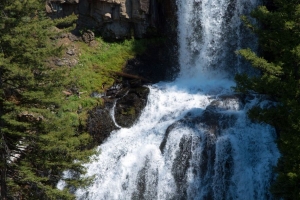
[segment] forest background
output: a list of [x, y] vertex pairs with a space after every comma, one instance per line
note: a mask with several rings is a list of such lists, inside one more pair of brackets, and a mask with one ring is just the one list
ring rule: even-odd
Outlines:
[[[0, 139], [1, 199], [40, 199], [41, 195], [45, 199], [75, 199], [71, 191], [77, 187], [84, 187], [90, 180], [82, 178], [78, 175], [85, 172], [82, 165], [94, 151], [91, 145], [91, 136], [86, 132], [85, 125], [88, 110], [102, 102], [98, 99], [89, 97], [92, 92], [102, 92], [105, 88], [101, 87], [104, 83], [108, 85], [112, 84], [114, 80], [108, 75], [110, 70], [120, 70], [128, 58], [134, 57], [138, 52], [142, 52], [146, 45], [143, 41], [138, 41], [133, 39], [115, 43], [107, 43], [97, 37], [98, 47], [90, 47], [83, 43], [78, 44], [82, 50], [79, 64], [71, 68], [67, 66], [55, 67], [49, 64], [49, 58], [62, 56], [62, 51], [67, 47], [57, 44], [55, 27], [63, 27], [60, 31], [67, 32], [75, 28], [76, 16], [71, 16], [65, 19], [51, 20], [44, 14], [44, 0], [3, 0], [0, 5]], [[255, 32], [259, 39], [260, 50], [258, 55], [249, 49], [240, 50], [239, 54], [252, 63], [252, 66], [260, 71], [260, 75], [253, 77], [242, 74], [236, 76], [237, 87], [236, 91], [244, 93], [259, 93], [276, 102], [276, 106], [265, 108], [255, 107], [249, 112], [249, 116], [256, 121], [270, 124], [275, 127], [278, 134], [277, 144], [282, 155], [275, 170], [278, 175], [271, 188], [272, 192], [276, 198], [291, 199], [300, 199], [300, 70], [300, 2], [296, 0], [269, 0], [252, 12], [252, 16], [259, 22], [255, 26], [246, 17], [242, 17], [246, 26]], [[64, 179], [69, 184], [63, 191], [57, 190], [56, 185], [65, 170], [69, 170], [74, 176]], [[68, 96], [62, 91], [77, 90]]]
[[[0, 183], [0, 199], [51, 199], [74, 199], [72, 192], [74, 188], [83, 187], [89, 183], [90, 179], [82, 179], [79, 175], [85, 173], [83, 163], [88, 161], [90, 155], [95, 154], [91, 135], [87, 133], [86, 124], [88, 113], [92, 108], [103, 103], [100, 98], [94, 98], [90, 95], [94, 92], [99, 94], [112, 85], [115, 79], [110, 75], [111, 71], [120, 71], [128, 59], [133, 58], [138, 52], [142, 53], [148, 41], [131, 39], [115, 42], [105, 42], [100, 38], [96, 38], [93, 46], [77, 41], [70, 45], [62, 42], [61, 36], [68, 33], [75, 28], [77, 16], [73, 15], [63, 19], [52, 20], [45, 15], [45, 0], [5, 0], [0, 2], [0, 152], [0, 168], [1, 172]], [[79, 57], [77, 65], [71, 66], [67, 65], [58, 66], [53, 64], [53, 59], [60, 59], [71, 47]], [[57, 189], [56, 185], [59, 180], [64, 180], [68, 186], [62, 191]], [[63, 178], [62, 173], [67, 170], [74, 176]]]

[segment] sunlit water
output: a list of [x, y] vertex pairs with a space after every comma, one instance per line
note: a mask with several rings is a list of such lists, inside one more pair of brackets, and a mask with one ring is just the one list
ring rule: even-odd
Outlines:
[[247, 110], [258, 103], [258, 97], [254, 96], [241, 98], [233, 92], [231, 88], [234, 84], [232, 78], [235, 73], [242, 72], [250, 72], [249, 68], [233, 51], [245, 47], [255, 48], [256, 41], [254, 37], [244, 29], [240, 21], [240, 15], [249, 13], [259, 2], [255, 0], [178, 0], [178, 29], [179, 35], [181, 72], [178, 78], [173, 82], [169, 83], [162, 82], [149, 87], [150, 89], [147, 105], [137, 123], [130, 128], [123, 128], [114, 132], [98, 149], [101, 153], [93, 158], [92, 162], [86, 165], [88, 171], [87, 176], [95, 176], [94, 184], [85, 189], [76, 190], [77, 199], [104, 200], [149, 199], [221, 199], [272, 199], [268, 189], [274, 176], [272, 172], [279, 156], [278, 150], [274, 141], [276, 136], [273, 128], [269, 126], [253, 123], [248, 119], [246, 114]]

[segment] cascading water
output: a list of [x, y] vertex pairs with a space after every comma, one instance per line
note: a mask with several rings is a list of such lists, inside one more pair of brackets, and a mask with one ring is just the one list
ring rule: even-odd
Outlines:
[[159, 83], [149, 87], [150, 91], [147, 105], [137, 123], [130, 128], [123, 128], [112, 133], [105, 143], [98, 147], [100, 152], [91, 163], [86, 165], [88, 171], [87, 176], [95, 176], [94, 184], [85, 189], [76, 190], [77, 199], [103, 200], [146, 199], [253, 199], [272, 199], [268, 189], [273, 178], [272, 169], [276, 164], [279, 154], [274, 142], [275, 136], [274, 129], [270, 126], [252, 123], [247, 117], [246, 111], [258, 102], [256, 96], [241, 97], [230, 90], [234, 84], [231, 79], [234, 73], [243, 71], [248, 72], [247, 65], [242, 63], [234, 53], [238, 48], [249, 47], [255, 48], [255, 38], [243, 28], [239, 19], [240, 15], [249, 13], [259, 3], [255, 0], [178, 0], [178, 12], [181, 73], [175, 81], [170, 83]]

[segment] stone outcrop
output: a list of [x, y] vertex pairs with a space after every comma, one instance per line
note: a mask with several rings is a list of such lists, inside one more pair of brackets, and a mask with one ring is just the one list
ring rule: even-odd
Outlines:
[[129, 89], [128, 93], [123, 97], [117, 100], [115, 110], [115, 119], [116, 121], [120, 126], [129, 128], [130, 127], [134, 124], [139, 117], [143, 109], [146, 105], [147, 99], [147, 97], [149, 93], [149, 88], [141, 86], [140, 87], [134, 88]]
[[[239, 95], [220, 95], [212, 103], [199, 113], [200, 110], [192, 110], [182, 119], [175, 122], [168, 127], [160, 147], [162, 154], [169, 153], [170, 145], [167, 144], [169, 140], [174, 140], [174, 133], [179, 127], [182, 131], [183, 126], [189, 129], [181, 138], [179, 144], [179, 148], [176, 153], [172, 167], [172, 174], [177, 187], [176, 197], [173, 199], [187, 199], [188, 181], [187, 171], [190, 166], [193, 170], [193, 174], [203, 180], [204, 185], [209, 185], [205, 187], [206, 193], [203, 199], [212, 199], [213, 195], [213, 177], [220, 173], [225, 180], [229, 180], [232, 175], [233, 164], [232, 151], [232, 147], [229, 139], [222, 140], [222, 150], [224, 153], [222, 158], [224, 165], [216, 167], [217, 148], [220, 148], [220, 142], [218, 145], [218, 139], [222, 134], [223, 131], [227, 131], [233, 128], [237, 122], [238, 113], [230, 111], [242, 110], [245, 105], [243, 97]], [[191, 160], [192, 152], [197, 152], [194, 156], [201, 158], [195, 162]], [[224, 191], [228, 189], [226, 185]], [[216, 170], [220, 170], [217, 174]], [[192, 131], [195, 134], [191, 134]], [[196, 151], [195, 148], [199, 148]]]
[[79, 0], [47, 0], [46, 3], [45, 8], [46, 6], [46, 11], [50, 17], [55, 18], [59, 18], [67, 16], [72, 14], [73, 13], [78, 14], [78, 8]]
[[147, 97], [149, 93], [149, 88], [142, 85], [146, 82], [144, 82], [140, 79], [135, 77], [133, 78], [127, 78], [123, 76], [123, 82], [115, 84], [104, 93], [102, 94], [93, 94], [94, 97], [100, 97], [104, 100], [104, 104], [95, 108], [89, 113], [88, 126], [88, 132], [93, 136], [95, 144], [100, 144], [109, 136], [111, 132], [120, 128], [121, 127], [130, 127], [136, 122], [145, 106], [147, 102]]
[[79, 8], [79, 12], [78, 29], [87, 28], [99, 31], [104, 38], [111, 38], [116, 39], [129, 38], [133, 36], [141, 38], [149, 32], [151, 28], [155, 29], [157, 26], [158, 15], [158, 11], [157, 0], [80, 0], [78, 8]]
[[[160, 36], [159, 37], [164, 39], [153, 43], [147, 46], [147, 51], [128, 61], [124, 68], [123, 72], [132, 75], [133, 79], [129, 77], [123, 77], [123, 82], [120, 87], [112, 87], [103, 94], [93, 93], [93, 97], [103, 98], [105, 102], [103, 106], [98, 106], [90, 112], [88, 121], [87, 130], [93, 137], [95, 143], [99, 144], [109, 136], [112, 131], [122, 127], [130, 127], [136, 122], [146, 104], [149, 89], [143, 86], [145, 80], [133, 78], [136, 77], [143, 77], [153, 83], [163, 80], [173, 80], [178, 71], [177, 40], [177, 28], [176, 1], [172, 0], [72, 0], [47, 0], [46, 7], [48, 14], [54, 18], [67, 16], [73, 13], [78, 14], [77, 29], [67, 36], [61, 36], [65, 41], [67, 37], [70, 41], [81, 40], [91, 45], [96, 33], [107, 39], [121, 39], [134, 37], [139, 38]], [[59, 59], [53, 59], [52, 63], [59, 66], [64, 65], [72, 67], [74, 65], [67, 60]], [[75, 49], [67, 49], [65, 57], [70, 58], [76, 57], [78, 53]], [[114, 120], [111, 115], [111, 110], [114, 106], [116, 102]]]
[[103, 38], [116, 39], [121, 39], [135, 37], [137, 38], [150, 37], [154, 35], [161, 35], [165, 33], [170, 34], [171, 32], [175, 32], [176, 26], [176, 2], [172, 0], [46, 0], [46, 10], [49, 16], [53, 18], [58, 18], [67, 16], [73, 13], [78, 14], [79, 16], [77, 27], [80, 30], [90, 29], [101, 34]]
[[90, 111], [89, 114], [88, 124], [87, 128], [89, 133], [90, 133], [93, 138], [93, 145], [98, 145], [106, 139], [110, 134], [113, 130], [117, 130], [118, 128], [114, 123], [111, 117], [110, 112], [111, 107], [102, 106], [104, 107], [97, 107]]

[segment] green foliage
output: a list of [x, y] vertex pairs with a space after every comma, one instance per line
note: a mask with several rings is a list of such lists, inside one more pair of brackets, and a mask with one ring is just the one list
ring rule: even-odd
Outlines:
[[[133, 58], [136, 54], [137, 50], [135, 48], [136, 44], [143, 41], [130, 40], [126, 40], [120, 43], [105, 43], [101, 38], [96, 38], [97, 42], [97, 46], [94, 48], [89, 47], [86, 43], [80, 43], [81, 54], [80, 59], [80, 63], [76, 67], [71, 70], [70, 76], [74, 78], [74, 83], [77, 83], [77, 85], [85, 90], [92, 92], [93, 91], [98, 92], [103, 91], [102, 84], [107, 85], [108, 86], [112, 84], [115, 78], [109, 76], [111, 71], [120, 71], [123, 67], [128, 59]], [[142, 49], [140, 52], [144, 51]]]
[[[138, 52], [142, 53], [148, 43], [160, 42], [156, 40], [126, 40], [121, 42], [107, 43], [98, 37], [93, 47], [81, 42], [76, 43], [79, 47], [81, 55], [79, 64], [71, 68], [67, 67], [53, 67], [47, 61], [49, 57], [61, 56], [65, 46], [57, 47], [49, 38], [58, 31], [52, 26], [67, 27], [66, 32], [71, 28], [77, 17], [73, 15], [65, 19], [51, 20], [46, 17], [43, 11], [44, 0], [6, 0], [0, 2], [0, 118], [0, 134], [1, 176], [0, 181], [1, 191], [0, 198], [21, 199], [74, 199], [69, 189], [86, 185], [90, 180], [82, 179], [78, 174], [85, 172], [82, 163], [88, 161], [89, 155], [95, 152], [86, 148], [91, 143], [91, 137], [83, 131], [87, 117], [87, 113], [92, 107], [102, 103], [99, 99], [90, 97], [92, 92], [102, 92], [110, 86], [114, 80], [110, 71], [120, 71], [128, 59], [133, 58]], [[72, 178], [65, 179], [68, 186], [62, 192], [56, 188], [56, 184], [62, 177], [62, 173], [65, 169], [75, 174]], [[62, 92], [73, 88], [79, 91], [67, 96]]]
[[161, 42], [161, 39], [141, 40], [136, 40], [134, 39], [117, 42], [105, 42], [100, 38], [96, 38], [93, 47], [92, 47], [85, 43], [81, 42], [75, 43], [79, 46], [80, 54], [79, 63], [70, 69], [66, 78], [67, 82], [66, 84], [70, 87], [76, 88], [80, 91], [80, 95], [74, 94], [66, 99], [62, 108], [65, 111], [69, 111], [74, 113], [74, 123], [79, 122], [84, 125], [86, 121], [88, 111], [96, 105], [102, 104], [101, 99], [95, 98], [91, 98], [91, 94], [95, 92], [99, 93], [103, 92], [111, 86], [115, 80], [111, 71], [120, 71], [125, 65], [128, 59], [132, 58], [138, 53], [142, 53], [146, 50], [146, 46], [151, 43]]
[[68, 16], [64, 18], [55, 19], [54, 22], [55, 26], [59, 28], [71, 28], [71, 29], [75, 27], [72, 25], [75, 25], [77, 21], [78, 17], [73, 13], [73, 14]]
[[274, 126], [279, 134], [278, 145], [282, 155], [276, 169], [278, 176], [271, 189], [275, 197], [286, 199], [300, 199], [300, 113], [300, 73], [299, 69], [300, 63], [300, 2], [295, 0], [290, 1], [284, 0], [267, 1], [272, 5], [271, 9], [264, 6], [259, 7], [252, 12], [252, 16], [257, 19], [259, 25], [250, 24], [248, 20], [243, 16], [244, 23], [258, 35], [262, 57], [258, 56], [249, 49], [240, 50], [239, 54], [249, 61], [252, 65], [260, 71], [260, 76], [250, 77], [246, 75], [237, 75], [236, 78], [237, 85], [236, 90], [242, 92], [255, 92], [267, 95], [278, 102], [277, 106], [263, 109], [259, 108], [254, 108], [249, 112], [249, 116], [253, 119], [262, 122], [268, 123]]
[[[53, 69], [46, 64], [47, 57], [59, 55], [61, 51], [50, 43], [49, 37], [53, 34], [48, 31], [56, 23], [45, 17], [43, 10], [44, 1], [32, 0], [5, 0], [0, 3], [0, 24], [2, 24], [0, 34], [0, 120], [0, 137], [1, 173], [0, 183], [1, 189], [0, 199], [73, 199], [74, 197], [69, 190], [60, 191], [56, 188], [56, 184], [61, 177], [63, 171], [70, 170], [75, 173], [85, 173], [82, 163], [87, 161], [93, 150], [85, 150], [91, 139], [89, 135], [78, 128], [79, 124], [74, 118], [74, 113], [63, 110], [65, 102], [61, 92], [64, 88], [65, 83], [63, 74], [67, 70], [61, 69]], [[88, 183], [77, 175], [68, 181], [70, 187], [83, 185]]]

